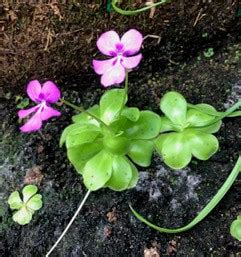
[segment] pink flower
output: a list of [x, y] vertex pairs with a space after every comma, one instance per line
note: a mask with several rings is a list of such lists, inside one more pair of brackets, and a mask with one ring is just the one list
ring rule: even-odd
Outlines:
[[142, 54], [134, 55], [140, 51], [143, 40], [142, 34], [138, 31], [134, 29], [131, 29], [124, 34], [120, 39], [119, 35], [114, 31], [110, 31], [103, 33], [100, 37], [97, 42], [97, 46], [100, 51], [104, 54], [108, 56], [112, 56], [113, 58], [105, 60], [93, 60], [93, 65], [94, 69], [97, 74], [101, 75], [101, 84], [106, 87], [123, 82], [125, 78], [125, 74], [126, 70], [132, 69], [136, 67], [139, 63], [142, 58]]
[[31, 132], [36, 131], [40, 129], [42, 125], [42, 121], [48, 120], [52, 117], [56, 116], [60, 116], [61, 114], [60, 112], [50, 107], [50, 104], [55, 103], [59, 100], [61, 96], [60, 91], [56, 85], [52, 81], [48, 81], [44, 83], [43, 88], [38, 80], [30, 81], [27, 87], [27, 93], [30, 99], [38, 104], [31, 108], [24, 110], [20, 110], [18, 113], [19, 118], [24, 118], [28, 116], [33, 113], [35, 114], [19, 129], [23, 132]]

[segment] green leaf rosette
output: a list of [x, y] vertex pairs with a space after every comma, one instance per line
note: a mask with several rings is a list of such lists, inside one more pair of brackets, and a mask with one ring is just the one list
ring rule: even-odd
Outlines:
[[160, 101], [160, 108], [165, 116], [161, 117], [162, 119], [160, 132], [162, 133], [155, 141], [155, 148], [159, 154], [163, 157], [164, 162], [170, 167], [174, 169], [181, 169], [188, 165], [193, 156], [200, 160], [207, 160], [218, 151], [219, 145], [217, 138], [211, 134], [218, 131], [221, 125], [221, 121], [215, 122], [215, 118], [216, 110], [212, 106], [205, 104], [200, 104], [196, 106], [196, 108], [189, 107], [188, 104], [183, 96], [176, 92], [172, 91], [165, 94]]
[[[139, 108], [124, 106], [127, 100], [123, 89], [113, 89], [106, 92], [101, 98], [100, 105], [96, 105], [87, 110], [88, 113], [84, 112], [72, 117], [74, 123], [65, 128], [60, 139], [60, 145], [66, 144], [68, 158], [78, 172], [83, 176], [84, 184], [89, 190], [94, 191], [104, 187], [108, 187], [113, 190], [120, 191], [134, 187], [138, 180], [138, 171], [133, 163], [143, 167], [146, 167], [150, 165], [154, 147], [153, 139], [158, 136], [161, 126], [161, 119], [158, 115], [150, 111], [139, 111]], [[98, 123], [97, 118], [102, 121]], [[95, 115], [96, 119], [90, 115]], [[106, 126], [101, 123], [104, 122]]]

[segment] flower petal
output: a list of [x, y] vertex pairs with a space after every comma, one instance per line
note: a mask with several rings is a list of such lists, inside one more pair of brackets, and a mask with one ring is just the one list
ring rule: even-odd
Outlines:
[[21, 131], [24, 132], [31, 132], [36, 131], [40, 129], [42, 125], [42, 121], [41, 118], [40, 113], [37, 112], [32, 118], [21, 127], [20, 128]]
[[60, 99], [61, 95], [60, 91], [54, 82], [50, 81], [46, 81], [43, 85], [42, 91], [41, 92], [43, 95], [43, 99], [50, 103], [54, 103], [58, 101]]
[[38, 103], [39, 101], [39, 96], [41, 92], [41, 85], [39, 81], [37, 80], [32, 80], [32, 82], [31, 80], [27, 86], [27, 93], [30, 99], [33, 100], [33, 101]]
[[36, 110], [40, 107], [38, 106], [38, 105], [31, 108], [25, 110], [23, 109], [24, 110], [19, 110], [18, 113], [19, 118], [21, 119], [26, 117], [30, 114], [36, 111], [38, 111]]
[[119, 84], [124, 81], [125, 77], [125, 68], [119, 63], [117, 63], [113, 66], [102, 75], [101, 80], [101, 84], [106, 87], [110, 86], [114, 84]]
[[111, 56], [112, 56], [115, 54], [116, 50], [116, 44], [122, 43], [120, 41], [119, 35], [114, 31], [109, 31], [104, 33], [103, 33], [97, 41], [97, 46], [100, 51], [101, 52], [106, 55]]
[[41, 120], [47, 120], [55, 116], [60, 116], [61, 114], [60, 112], [51, 107], [46, 105], [43, 109], [41, 113]]
[[125, 33], [122, 37], [121, 39], [121, 43], [123, 43], [124, 47], [124, 54], [125, 56], [129, 56], [134, 54], [138, 52], [140, 49], [143, 41], [143, 37], [141, 33], [138, 31], [134, 29], [131, 29]]
[[93, 60], [92, 64], [93, 64], [94, 69], [97, 74], [101, 75], [103, 74], [113, 66], [113, 62], [114, 62], [116, 58], [110, 58], [112, 59], [104, 60]]
[[122, 57], [122, 59], [121, 64], [127, 69], [132, 69], [136, 67], [136, 65], [137, 67], [139, 63], [142, 58], [142, 54], [138, 54], [138, 55], [130, 57]]

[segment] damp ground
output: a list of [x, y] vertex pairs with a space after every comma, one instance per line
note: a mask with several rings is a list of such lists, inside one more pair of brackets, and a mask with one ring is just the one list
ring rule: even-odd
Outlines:
[[[230, 236], [229, 229], [231, 223], [241, 212], [241, 182], [240, 177], [216, 209], [203, 221], [191, 230], [181, 234], [172, 235], [162, 234], [144, 225], [133, 216], [128, 206], [129, 202], [139, 212], [153, 222], [161, 226], [173, 228], [185, 225], [194, 218], [218, 190], [234, 166], [241, 148], [241, 118], [224, 119], [221, 130], [217, 135], [220, 142], [220, 150], [209, 161], [203, 162], [194, 159], [188, 167], [182, 170], [174, 171], [165, 166], [158, 156], [154, 155], [151, 167], [145, 169], [139, 167], [140, 179], [136, 188], [125, 192], [115, 192], [103, 189], [91, 194], [86, 204], [69, 231], [51, 256], [85, 256], [143, 256], [149, 248], [163, 256], [230, 256], [241, 252], [241, 244]], [[0, 175], [0, 256], [44, 256], [57, 239], [76, 210], [86, 191], [83, 185], [81, 176], [77, 174], [68, 162], [64, 148], [59, 148], [58, 143], [61, 132], [69, 123], [74, 112], [65, 106], [60, 118], [47, 123], [40, 132], [28, 135], [19, 133], [16, 112], [16, 94], [5, 94], [5, 99], [0, 105], [1, 118]], [[147, 52], [139, 69], [130, 74], [130, 88], [128, 105], [159, 112], [158, 104], [161, 96], [169, 90], [178, 90], [192, 103], [208, 102], [221, 111], [241, 97], [241, 45], [235, 36], [229, 36], [221, 43], [216, 41], [192, 55], [177, 62], [170, 59], [168, 64], [158, 69], [156, 54]], [[37, 184], [44, 200], [44, 207], [35, 214], [31, 224], [24, 226], [16, 225], [11, 218], [11, 212], [6, 203], [9, 194], [15, 190], [19, 190], [27, 183]], [[67, 77], [58, 83], [66, 99], [88, 107], [98, 102], [101, 95], [105, 90], [100, 86], [98, 77], [92, 74], [75, 77]], [[211, 56], [204, 54], [212, 47]]]

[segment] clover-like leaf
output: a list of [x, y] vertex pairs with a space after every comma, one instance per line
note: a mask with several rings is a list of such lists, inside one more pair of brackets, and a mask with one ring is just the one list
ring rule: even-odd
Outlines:
[[38, 190], [36, 186], [34, 185], [28, 185], [23, 188], [22, 192], [23, 196], [23, 202], [19, 195], [18, 191], [13, 192], [9, 197], [8, 202], [10, 206], [11, 209], [17, 209], [13, 216], [13, 220], [21, 225], [24, 225], [30, 222], [32, 218], [33, 213], [37, 210], [39, 210], [42, 206], [42, 197], [40, 194], [36, 194], [37, 190]]
[[32, 198], [31, 197], [27, 203], [27, 208], [33, 211], [40, 210], [38, 209], [42, 208], [43, 203], [42, 202], [42, 196], [39, 194], [34, 195]]
[[[92, 124], [98, 126], [99, 126], [99, 122], [95, 119], [89, 115], [85, 112], [82, 112], [82, 113], [72, 116], [72, 119], [74, 123], [87, 124]], [[87, 111], [91, 114], [98, 118], [100, 118], [100, 109], [99, 105], [94, 105], [94, 106], [88, 109]]]
[[90, 190], [93, 191], [97, 190], [104, 186], [109, 179], [110, 179], [112, 172], [112, 164], [113, 160], [112, 155], [103, 150], [97, 154], [87, 162], [84, 168], [83, 173], [83, 177], [85, 186]]
[[127, 189], [131, 181], [133, 175], [132, 170], [132, 168], [129, 163], [126, 157], [119, 156], [115, 156], [113, 157], [112, 168], [112, 173], [110, 178], [106, 184], [110, 189], [117, 191], [121, 191]]
[[186, 136], [188, 139], [189, 144], [191, 149], [192, 154], [198, 159], [201, 160], [207, 160], [214, 154], [218, 151], [219, 147], [219, 143], [217, 139], [214, 135], [206, 133], [199, 131], [191, 130], [187, 132], [186, 131]]
[[33, 185], [28, 185], [24, 187], [22, 191], [23, 197], [23, 202], [26, 203], [27, 203], [28, 200], [34, 195], [35, 195], [38, 190], [37, 186]]
[[170, 120], [175, 124], [184, 125], [186, 121], [187, 103], [185, 99], [180, 93], [173, 91], [166, 93], [161, 99], [160, 103], [160, 107], [162, 111], [167, 117]]
[[122, 89], [113, 89], [108, 91], [101, 97], [100, 104], [100, 114], [101, 120], [105, 122], [106, 124], [110, 124], [112, 122], [116, 119], [117, 115], [119, 115], [123, 107], [127, 100], [127, 97], [125, 95], [125, 91]]
[[130, 122], [126, 123], [126, 128], [124, 134], [127, 138], [136, 139], [151, 139], [157, 136], [159, 133], [161, 125], [161, 120], [160, 116], [153, 112], [149, 111], [142, 111], [141, 110], [139, 119], [135, 122]]
[[151, 160], [153, 152], [154, 146], [152, 141], [142, 140], [132, 140], [130, 144], [128, 155], [132, 160], [134, 162], [139, 165], [143, 167], [147, 167], [151, 164]]
[[8, 199], [8, 204], [9, 204], [11, 209], [18, 209], [22, 207], [23, 203], [23, 201], [21, 199], [18, 191], [13, 191], [15, 192], [12, 192]]
[[32, 217], [32, 212], [28, 210], [26, 206], [23, 206], [23, 207], [14, 213], [13, 218], [14, 221], [21, 225], [25, 225], [29, 223], [31, 221]]
[[230, 232], [232, 236], [233, 237], [239, 241], [241, 241], [241, 216], [238, 216], [236, 220], [233, 221], [230, 228]]
[[83, 169], [87, 161], [92, 158], [103, 148], [103, 144], [101, 142], [97, 141], [95, 142], [93, 142], [75, 146], [67, 149], [67, 154], [68, 158], [75, 168], [80, 174], [83, 172]]

